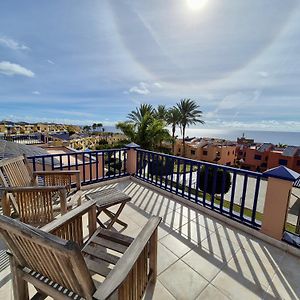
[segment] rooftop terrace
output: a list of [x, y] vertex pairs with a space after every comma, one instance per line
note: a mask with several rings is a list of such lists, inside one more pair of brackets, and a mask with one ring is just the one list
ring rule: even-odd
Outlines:
[[[146, 299], [300, 299], [300, 250], [282, 241], [283, 228], [298, 238], [300, 228], [296, 218], [297, 212], [296, 208], [299, 198], [292, 186], [292, 181], [300, 175], [284, 167], [269, 171], [269, 175], [223, 166], [137, 149], [137, 145], [131, 144], [127, 148], [85, 152], [44, 155], [29, 157], [30, 167], [34, 170], [80, 170], [81, 183], [84, 195], [100, 189], [115, 186], [132, 197], [131, 203], [126, 204], [120, 218], [130, 225], [122, 233], [135, 237], [151, 216], [156, 215], [163, 218], [158, 231], [158, 280], [156, 286], [148, 288]], [[6, 298], [13, 299], [10, 271], [4, 245], [0, 246], [0, 299]], [[285, 218], [287, 209], [290, 214], [294, 210], [294, 217]], [[122, 227], [115, 225], [113, 229], [122, 232]], [[231, 182], [228, 187], [226, 181], [227, 172]], [[272, 209], [280, 204], [277, 210]], [[87, 222], [83, 225], [87, 230]], [[290, 176], [283, 176], [287, 172]], [[289, 200], [291, 191], [293, 195]]]
[[[134, 238], [151, 215], [157, 215], [163, 217], [158, 233], [158, 280], [155, 287], [150, 286], [144, 299], [286, 299], [300, 299], [300, 275], [299, 271], [300, 259], [247, 233], [227, 224], [228, 219], [221, 216], [217, 218], [211, 216], [211, 212], [204, 208], [199, 210], [189, 205], [189, 201], [168, 195], [163, 191], [159, 192], [156, 188], [136, 179], [125, 177], [84, 187], [84, 194], [112, 186], [124, 191], [133, 198], [131, 202], [126, 205], [121, 215], [121, 219], [128, 223], [128, 227], [122, 232]], [[10, 276], [10, 272], [4, 250], [1, 250], [0, 277], [0, 299], [13, 299]], [[114, 230], [122, 231], [122, 227], [115, 225]]]

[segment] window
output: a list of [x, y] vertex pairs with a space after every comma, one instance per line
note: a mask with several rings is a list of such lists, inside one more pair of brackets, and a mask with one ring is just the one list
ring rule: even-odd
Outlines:
[[300, 160], [297, 161], [297, 166], [300, 166]]
[[286, 166], [287, 164], [287, 160], [285, 159], [279, 159], [279, 164], [282, 165]]
[[195, 150], [191, 150], [191, 155], [195, 155]]
[[181, 148], [180, 149], [179, 147], [178, 152], [181, 152]]
[[235, 154], [235, 151], [233, 149], [232, 154]]
[[207, 150], [203, 150], [203, 155], [207, 156], [206, 155], [208, 154]]
[[230, 153], [228, 150], [228, 155], [229, 157]]
[[256, 160], [261, 160], [261, 155], [255, 155], [254, 158]]

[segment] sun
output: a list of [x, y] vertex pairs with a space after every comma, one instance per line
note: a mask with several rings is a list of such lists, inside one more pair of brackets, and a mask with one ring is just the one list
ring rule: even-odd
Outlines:
[[191, 10], [196, 11], [200, 10], [207, 4], [208, 0], [186, 0], [188, 6]]

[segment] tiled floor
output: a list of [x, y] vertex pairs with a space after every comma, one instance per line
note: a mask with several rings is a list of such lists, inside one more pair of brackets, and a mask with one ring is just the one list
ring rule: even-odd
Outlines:
[[[164, 197], [152, 190], [128, 180], [116, 184], [117, 188], [123, 190], [132, 196], [132, 200], [124, 209], [120, 218], [130, 225], [122, 232], [131, 236], [136, 236], [151, 215], [158, 215], [162, 217], [162, 222], [159, 227], [158, 238], [158, 279], [155, 286], [150, 286], [144, 299], [244, 299], [300, 299], [300, 259], [284, 252], [272, 246], [189, 207]], [[0, 299], [13, 299], [9, 274], [9, 267], [0, 273]], [[115, 230], [119, 231], [123, 228], [116, 226]]]

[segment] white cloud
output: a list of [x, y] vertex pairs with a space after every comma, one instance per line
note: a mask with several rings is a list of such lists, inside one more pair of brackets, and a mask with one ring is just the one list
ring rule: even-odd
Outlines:
[[38, 91], [33, 91], [32, 94], [36, 95], [40, 95], [40, 92]]
[[207, 119], [206, 124], [209, 128], [239, 129], [258, 130], [274, 130], [283, 131], [283, 129], [286, 131], [295, 131], [300, 130], [300, 122], [298, 121], [285, 121], [271, 120], [251, 121], [247, 122], [239, 121], [226, 121], [218, 120], [214, 121], [212, 120], [208, 120]]
[[140, 82], [137, 86], [134, 86], [129, 89], [130, 94], [131, 93], [134, 93], [142, 95], [146, 95], [150, 93], [150, 90], [148, 88], [148, 84], [144, 82]]
[[20, 65], [6, 61], [2, 61], [1, 63], [0, 61], [0, 73], [6, 75], [11, 76], [15, 75], [19, 75], [29, 77], [33, 77], [36, 75], [30, 70], [25, 68]]
[[257, 90], [250, 92], [239, 92], [232, 94], [226, 96], [219, 104], [217, 108], [217, 110], [226, 110], [231, 109], [238, 108], [242, 109], [249, 106], [254, 103], [258, 100], [261, 94], [261, 91]]
[[[64, 117], [66, 118], [52, 117], [35, 117], [31, 115], [2, 115], [0, 110], [0, 119], [9, 120], [17, 122], [23, 121], [30, 122], [51, 122], [65, 124], [84, 125], [91, 124], [99, 122], [99, 119], [95, 118], [86, 119], [82, 120], [83, 119], [70, 118]], [[106, 121], [102, 122], [104, 126], [115, 126], [115, 124], [122, 121], [122, 119], [119, 119], [115, 121]], [[76, 117], [77, 113], [75, 111], [74, 116]], [[74, 114], [72, 113], [72, 111], [70, 115]], [[59, 110], [56, 111], [59, 112]]]
[[3, 36], [1, 37], [0, 38], [0, 45], [2, 45], [9, 48], [13, 50], [29, 50], [29, 47], [16, 41], [10, 38]]
[[48, 59], [47, 58], [47, 62], [50, 64], [55, 64], [52, 60]]
[[159, 82], [155, 82], [153, 85], [158, 88], [162, 88], [162, 86]]
[[264, 71], [261, 71], [257, 73], [262, 77], [265, 78], [269, 77], [269, 73]]

